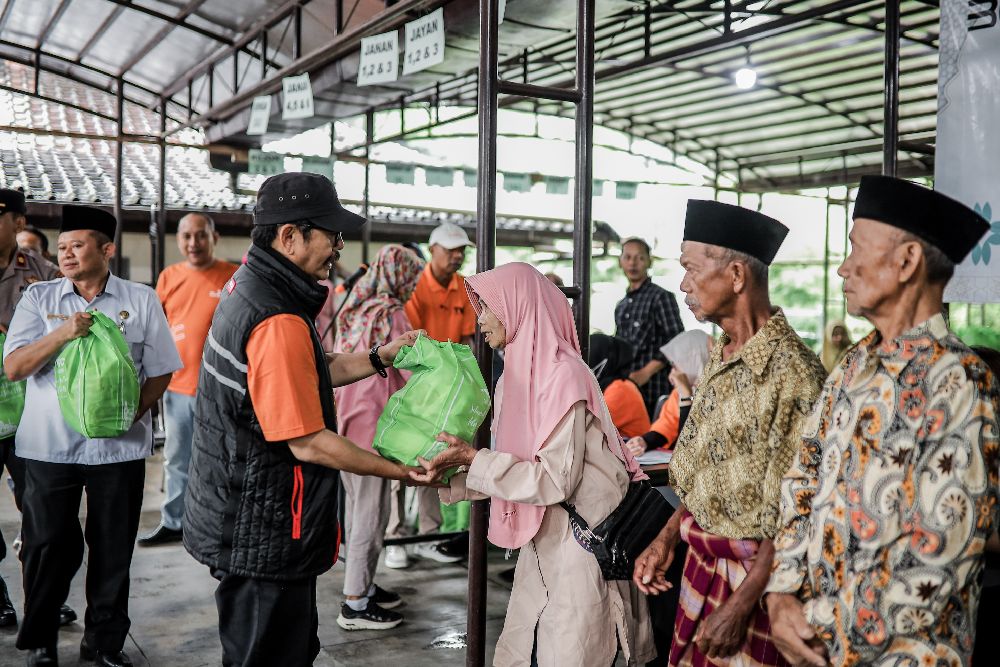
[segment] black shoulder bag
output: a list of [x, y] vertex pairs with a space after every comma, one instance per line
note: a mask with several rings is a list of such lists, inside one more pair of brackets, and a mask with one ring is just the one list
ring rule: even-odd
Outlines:
[[583, 517], [578, 514], [573, 506], [565, 502], [559, 503], [568, 513], [572, 530], [578, 543], [595, 556], [605, 580], [627, 580], [632, 578], [635, 560], [659, 533], [672, 514], [673, 509], [664, 496], [646, 480], [630, 482], [625, 496], [617, 508], [595, 528], [591, 529]]

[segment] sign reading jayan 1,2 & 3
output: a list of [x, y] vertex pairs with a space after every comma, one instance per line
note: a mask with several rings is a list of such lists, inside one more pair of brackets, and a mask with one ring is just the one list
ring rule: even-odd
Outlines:
[[405, 52], [403, 68], [403, 74], [407, 75], [440, 63], [444, 61], [445, 38], [443, 12], [443, 8], [439, 8], [433, 12], [419, 19], [410, 22], [405, 25]]
[[998, 0], [940, 0], [941, 23], [939, 57], [938, 114], [935, 159], [935, 188], [977, 210], [990, 224], [990, 229], [956, 270], [945, 291], [945, 302], [985, 303], [1000, 302], [1000, 179], [1000, 132], [996, 131], [1000, 110], [1000, 87], [996, 83], [1000, 70], [1000, 26], [998, 22]]
[[283, 90], [282, 101], [282, 120], [289, 120], [309, 118], [314, 115], [314, 105], [309, 74], [305, 73], [297, 76], [285, 77], [282, 81]]
[[362, 39], [357, 84], [361, 86], [395, 81], [398, 77], [398, 36], [396, 30]]

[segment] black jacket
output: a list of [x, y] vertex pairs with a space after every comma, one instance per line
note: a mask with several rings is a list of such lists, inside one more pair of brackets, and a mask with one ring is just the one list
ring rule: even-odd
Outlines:
[[[327, 290], [276, 252], [252, 246], [246, 263], [224, 287], [205, 346], [196, 402], [192, 448], [183, 524], [185, 548], [198, 560], [213, 569], [237, 575], [276, 581], [299, 579], [324, 573], [336, 562], [340, 536], [337, 514], [339, 473], [335, 470], [302, 462], [293, 457], [287, 442], [266, 442], [248, 392], [246, 344], [253, 329], [266, 318], [281, 314], [299, 315], [309, 326], [319, 379], [319, 391], [326, 428], [336, 429], [331, 379], [313, 319], [326, 300]], [[268, 352], [281, 355], [282, 349]]]

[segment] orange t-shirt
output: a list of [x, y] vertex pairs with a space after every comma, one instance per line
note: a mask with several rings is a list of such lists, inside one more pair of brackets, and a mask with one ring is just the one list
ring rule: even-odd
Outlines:
[[625, 379], [613, 381], [604, 391], [604, 395], [612, 420], [622, 437], [627, 439], [645, 434], [650, 428], [650, 421], [641, 392], [633, 381]]
[[173, 374], [168, 390], [191, 396], [196, 394], [200, 364], [204, 346], [215, 310], [219, 302], [221, 289], [237, 269], [237, 265], [217, 260], [210, 268], [203, 270], [195, 269], [185, 262], [170, 265], [160, 275], [155, 289], [162, 304], [184, 367]]
[[309, 327], [301, 317], [289, 314], [280, 314], [265, 319], [252, 330], [246, 345], [248, 388], [255, 413], [267, 441], [282, 441], [315, 433], [325, 428], [319, 393], [319, 381]]
[[412, 296], [405, 305], [405, 313], [414, 329], [425, 329], [430, 338], [441, 341], [461, 342], [475, 333], [476, 323], [476, 315], [467, 293], [464, 279], [458, 273], [454, 274], [447, 288], [443, 287], [434, 276], [428, 263], [421, 275]]
[[679, 397], [677, 391], [673, 390], [664, 404], [659, 415], [649, 430], [654, 431], [666, 438], [666, 444], [660, 449], [670, 449], [675, 443], [679, 434], [679, 419], [680, 415], [679, 406]]

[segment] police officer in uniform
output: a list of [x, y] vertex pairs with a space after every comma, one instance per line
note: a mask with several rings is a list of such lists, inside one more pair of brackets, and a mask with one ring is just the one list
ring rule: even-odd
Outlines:
[[[8, 189], [0, 189], [0, 331], [6, 333], [16, 305], [26, 287], [35, 282], [50, 280], [60, 275], [57, 267], [30, 250], [19, 250], [16, 237], [26, 226], [26, 202], [22, 192]], [[14, 438], [13, 434], [0, 440], [0, 474], [5, 466], [14, 484], [14, 496], [16, 507], [20, 510], [23, 491], [23, 464], [14, 451]], [[17, 622], [15, 609], [10, 600], [4, 581], [0, 577], [0, 627], [14, 626]], [[70, 623], [77, 618], [72, 609], [64, 605], [60, 613], [60, 624]], [[0, 532], [0, 562], [4, 559], [6, 552], [6, 541]]]

